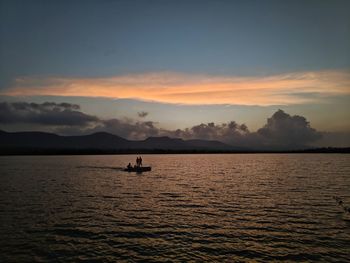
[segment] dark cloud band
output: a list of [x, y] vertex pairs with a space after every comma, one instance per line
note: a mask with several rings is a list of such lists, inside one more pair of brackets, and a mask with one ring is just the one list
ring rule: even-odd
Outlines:
[[67, 125], [74, 126], [83, 126], [89, 123], [100, 121], [97, 117], [86, 114], [80, 111], [80, 106], [75, 104], [46, 102], [39, 104], [35, 103], [19, 102], [10, 103], [6, 102], [2, 102], [0, 105], [0, 123], [6, 124], [13, 123], [22, 123], [33, 124], [52, 125], [63, 126]]

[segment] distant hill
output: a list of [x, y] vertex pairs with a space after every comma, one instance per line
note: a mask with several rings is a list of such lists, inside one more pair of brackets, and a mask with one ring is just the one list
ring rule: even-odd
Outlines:
[[219, 141], [215, 141], [201, 140], [196, 139], [192, 140], [187, 140], [186, 142], [192, 146], [198, 148], [203, 148], [223, 150], [223, 151], [228, 150], [234, 150], [232, 149], [239, 150], [247, 150], [244, 148], [234, 147], [230, 145], [223, 143]]
[[78, 136], [60, 136], [55, 134], [42, 132], [10, 132], [0, 131], [0, 153], [28, 153], [32, 152], [37, 153], [56, 152], [54, 151], [63, 152], [72, 151], [76, 152], [83, 151], [101, 152], [105, 151], [110, 152], [119, 152], [148, 151], [207, 151], [211, 152], [218, 151], [232, 151], [237, 149], [231, 146], [218, 141], [194, 140], [185, 140], [177, 138], [163, 137], [150, 137], [144, 140], [138, 141], [131, 141], [115, 135], [104, 132], [95, 133], [90, 135]]
[[0, 130], [0, 155], [23, 154], [105, 154], [128, 153], [221, 153], [225, 152], [230, 153], [350, 153], [350, 148], [318, 148], [294, 150], [255, 150], [244, 148], [235, 147], [218, 141], [200, 140], [184, 140], [179, 138], [161, 137], [150, 137], [144, 140], [136, 141], [128, 140], [112, 134], [104, 132], [100, 132], [88, 135], [78, 136], [62, 136], [50, 133], [40, 132], [6, 132]]
[[90, 135], [80, 136], [61, 136], [54, 134], [50, 133], [38, 132], [18, 132], [12, 133], [1, 131], [0, 134], [0, 147], [11, 148], [25, 148], [48, 149], [100, 149], [127, 148], [129, 141], [117, 136], [107, 133], [95, 133]]

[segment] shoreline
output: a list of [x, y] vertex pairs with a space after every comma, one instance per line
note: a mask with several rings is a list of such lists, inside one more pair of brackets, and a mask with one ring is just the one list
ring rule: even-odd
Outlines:
[[0, 149], [0, 156], [15, 156], [22, 155], [26, 156], [35, 155], [123, 155], [146, 154], [316, 154], [314, 153], [321, 154], [325, 153], [330, 154], [330, 153], [339, 154], [350, 154], [350, 147], [344, 148], [334, 148], [330, 147], [328, 148], [320, 148], [297, 150], [256, 150], [234, 151], [206, 150], [175, 150], [153, 149], [123, 149], [119, 150], [107, 149], [36, 149], [28, 148], [18, 149], [20, 148], [12, 149], [11, 148], [5, 149]]

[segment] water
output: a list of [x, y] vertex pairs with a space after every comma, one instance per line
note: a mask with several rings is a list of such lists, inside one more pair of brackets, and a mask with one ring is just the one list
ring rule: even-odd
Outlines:
[[350, 261], [350, 219], [332, 197], [336, 195], [342, 197], [345, 204], [350, 205], [350, 155], [326, 154], [235, 154], [222, 155], [143, 155], [144, 164], [151, 164], [154, 171], [140, 175], [124, 172], [113, 168], [124, 166], [137, 157], [131, 155], [111, 156], [64, 156], [0, 157], [0, 261], [7, 262], [66, 262], [89, 261], [117, 262], [212, 261], [222, 262], [253, 261], [292, 261], [343, 262]]

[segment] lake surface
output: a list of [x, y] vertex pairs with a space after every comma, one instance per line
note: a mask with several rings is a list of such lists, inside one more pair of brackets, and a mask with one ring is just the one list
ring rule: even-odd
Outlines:
[[341, 197], [346, 205], [350, 206], [350, 155], [330, 154], [225, 154], [221, 155], [143, 155], [143, 163], [152, 165], [152, 172], [138, 174], [124, 172], [114, 168], [126, 166], [128, 162], [135, 162], [135, 155], [98, 156], [32, 156], [0, 157], [0, 262], [77, 262], [81, 261], [110, 262], [160, 262], [215, 261], [219, 262], [272, 261], [285, 261], [350, 262], [350, 218], [332, 197], [336, 195]]

